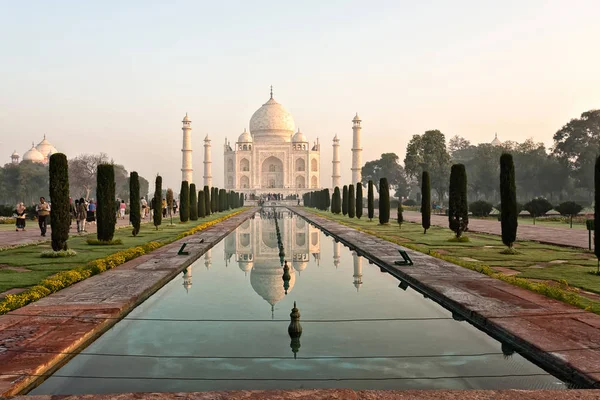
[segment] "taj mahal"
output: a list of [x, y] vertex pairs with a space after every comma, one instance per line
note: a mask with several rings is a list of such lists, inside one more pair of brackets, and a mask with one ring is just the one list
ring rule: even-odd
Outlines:
[[[340, 142], [336, 134], [333, 140], [332, 176], [331, 185], [323, 185], [321, 178], [321, 145], [318, 137], [311, 143], [306, 135], [297, 128], [292, 114], [281, 104], [276, 101], [271, 87], [270, 98], [251, 116], [248, 129], [244, 129], [234, 143], [226, 139], [223, 146], [224, 178], [224, 188], [247, 194], [255, 194], [276, 193], [284, 195], [301, 195], [306, 192], [325, 187], [333, 187], [340, 186], [341, 180], [340, 154], [339, 152]], [[191, 134], [191, 120], [186, 113], [183, 120], [182, 181], [193, 182]], [[352, 169], [352, 184], [361, 182], [362, 153], [361, 142], [361, 121], [357, 113], [352, 120], [353, 126]], [[212, 187], [212, 173], [211, 140], [207, 134], [204, 140], [204, 185]]]

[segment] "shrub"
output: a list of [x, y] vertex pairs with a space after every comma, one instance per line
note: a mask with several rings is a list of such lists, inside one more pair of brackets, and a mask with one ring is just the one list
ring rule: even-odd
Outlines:
[[388, 182], [386, 178], [380, 178], [379, 201], [379, 220], [380, 224], [388, 224], [390, 216], [390, 206], [389, 187]]
[[180, 193], [180, 222], [188, 222], [190, 215], [190, 192], [189, 183], [186, 181], [182, 181]]
[[49, 192], [52, 205], [52, 209], [50, 215], [52, 247], [54, 251], [67, 251], [67, 243], [71, 221], [69, 190], [68, 163], [66, 156], [61, 153], [52, 154], [49, 161]]
[[74, 256], [78, 253], [75, 251], [71, 249], [67, 249], [69, 250], [64, 250], [54, 251], [52, 250], [44, 251], [40, 254], [41, 258], [60, 258]]
[[575, 202], [569, 201], [568, 202], [564, 202], [555, 207], [555, 210], [564, 216], [568, 216], [570, 219], [570, 228], [572, 228], [573, 217], [577, 215], [582, 211], [583, 207], [579, 204]]
[[417, 202], [415, 200], [411, 199], [408, 199], [404, 201], [403, 200], [402, 205], [409, 207], [413, 207], [417, 205]]
[[216, 187], [212, 187], [211, 190], [210, 201], [211, 199], [211, 213], [214, 213], [218, 212], [218, 201], [219, 203], [218, 194], [218, 190]]
[[347, 185], [344, 185], [342, 191], [342, 213], [345, 217], [347, 215], [348, 211], [348, 189]]
[[204, 218], [206, 217], [206, 213], [205, 204], [206, 206], [205, 192], [201, 189], [198, 193], [198, 214], [199, 218]]
[[211, 214], [211, 192], [210, 188], [206, 185], [205, 185], [203, 190], [204, 194], [205, 206], [205, 215], [208, 216]]
[[468, 216], [467, 193], [467, 180], [465, 166], [462, 164], [455, 164], [451, 167], [449, 191], [449, 206], [448, 210], [449, 224], [449, 228], [454, 231], [457, 238], [461, 237], [462, 233], [466, 231], [468, 227]]
[[173, 224], [172, 215], [173, 217], [174, 201], [174, 194], [172, 189], [168, 188], [166, 192], [166, 199], [167, 205], [168, 215], [170, 218], [171, 224]]
[[330, 208], [331, 204], [331, 200], [330, 193], [328, 188], [324, 189], [323, 188], [323, 192], [324, 210], [326, 211]]
[[368, 215], [369, 221], [373, 221], [372, 220], [374, 216], [374, 184], [372, 180], [368, 180], [368, 196], [367, 201]]
[[422, 225], [425, 235], [431, 224], [431, 198], [430, 179], [428, 171], [423, 171], [422, 175], [421, 188], [421, 203]]
[[402, 202], [398, 202], [397, 211], [397, 222], [400, 228], [401, 228], [403, 221], [404, 221], [403, 216], [403, 209]]
[[332, 206], [331, 207], [331, 212], [335, 214], [340, 214], [341, 212], [341, 196], [339, 187], [335, 186], [333, 196], [331, 202]]
[[108, 245], [108, 246], [113, 245], [119, 245], [123, 244], [121, 239], [103, 240], [88, 238], [86, 241], [88, 245], [97, 245], [101, 246]]
[[482, 200], [478, 200], [478, 201], [473, 202], [469, 205], [469, 209], [471, 212], [473, 216], [480, 217], [485, 217], [489, 216], [489, 215], [493, 209], [493, 205], [492, 204]]
[[227, 205], [226, 190], [224, 189], [219, 189], [218, 195], [219, 201], [219, 206], [218, 210], [219, 212], [223, 212], [227, 210]]
[[189, 206], [189, 217], [191, 221], [195, 221], [198, 220], [198, 202], [196, 188], [195, 184], [191, 183], [189, 187], [189, 197], [190, 201]]
[[513, 245], [516, 240], [518, 222], [519, 206], [516, 200], [516, 189], [513, 156], [505, 152], [500, 159], [500, 189], [501, 203], [498, 208], [501, 212], [500, 218], [501, 222], [502, 240], [505, 245], [511, 250]]
[[108, 241], [113, 240], [116, 222], [116, 207], [114, 166], [111, 164], [99, 164], [97, 168], [97, 209], [96, 213], [97, 221], [97, 236], [98, 240]]
[[153, 198], [153, 223], [158, 231], [158, 226], [160, 226], [162, 222], [162, 177], [158, 174], [155, 181], [155, 190]]
[[240, 207], [244, 207], [244, 194], [242, 193], [240, 193]]
[[357, 219], [361, 219], [363, 212], [363, 194], [362, 185], [361, 183], [357, 183], [356, 192], [356, 215]]
[[139, 233], [141, 225], [141, 210], [140, 193], [139, 176], [137, 172], [133, 171], [130, 174], [129, 182], [130, 208], [129, 217], [131, 224], [133, 228], [132, 235], [135, 236]]
[[348, 214], [349, 218], [354, 218], [356, 214], [356, 202], [354, 185], [350, 184], [348, 188]]
[[523, 209], [529, 212], [533, 218], [533, 222], [535, 225], [535, 220], [536, 218], [544, 215], [553, 208], [553, 207], [549, 201], [543, 198], [535, 198], [528, 202], [523, 205]]

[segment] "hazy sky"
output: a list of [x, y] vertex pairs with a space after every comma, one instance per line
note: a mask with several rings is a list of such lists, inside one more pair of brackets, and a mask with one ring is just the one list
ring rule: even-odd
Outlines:
[[179, 189], [181, 177], [181, 120], [187, 111], [193, 121], [194, 181], [202, 185], [203, 137], [208, 133], [212, 139], [214, 185], [223, 185], [223, 143], [226, 137], [233, 142], [248, 124], [252, 113], [269, 98], [269, 84], [274, 86], [275, 98], [293, 114], [296, 123], [312, 142], [318, 135], [322, 144], [322, 184], [331, 185], [331, 141], [336, 132], [341, 139], [343, 181], [350, 180], [351, 119], [357, 111], [363, 119], [363, 162], [374, 159], [384, 152], [396, 152], [402, 158], [411, 135], [438, 128], [449, 138], [457, 134], [475, 142], [490, 142], [497, 131], [500, 139], [520, 141], [530, 136], [551, 146], [553, 133], [569, 120], [590, 109], [600, 108], [600, 0], [442, 1], [166, 1], [0, 1], [0, 161], [5, 163], [15, 148], [21, 155], [45, 133], [50, 141], [69, 157], [85, 152], [106, 152], [116, 161], [152, 180], [156, 173], [163, 175], [164, 185]]

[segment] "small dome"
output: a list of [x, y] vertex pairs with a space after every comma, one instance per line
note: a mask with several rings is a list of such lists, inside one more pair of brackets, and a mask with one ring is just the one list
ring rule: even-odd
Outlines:
[[355, 122], [360, 122], [361, 120], [357, 112], [356, 114], [352, 121]]
[[45, 134], [44, 137], [42, 141], [36, 146], [36, 149], [41, 153], [44, 158], [48, 157], [50, 153], [56, 153], [58, 152], [51, 143], [47, 140]]
[[16, 150], [12, 153], [11, 158], [17, 158], [21, 156], [16, 152], [16, 151]]
[[44, 161], [45, 157], [41, 152], [37, 150], [34, 144], [32, 142], [32, 148], [27, 151], [23, 156], [23, 161], [42, 162]]
[[188, 116], [187, 111], [186, 114], [182, 121], [183, 122], [191, 122], [191, 120]]
[[298, 129], [298, 130], [294, 135], [292, 141], [295, 142], [308, 142], [307, 139], [303, 133]]
[[305, 270], [308, 265], [309, 264], [305, 261], [293, 261], [292, 264], [293, 268], [297, 271], [300, 272], [304, 270]]
[[495, 136], [495, 137], [491, 143], [494, 146], [501, 146], [502, 144], [502, 143], [498, 138], [496, 133]]
[[243, 143], [248, 143], [252, 142], [252, 136], [244, 128], [244, 132], [239, 136], [238, 141], [238, 142]]
[[253, 267], [253, 261], [249, 261], [241, 260], [237, 262], [240, 269], [241, 270], [245, 272], [249, 272]]

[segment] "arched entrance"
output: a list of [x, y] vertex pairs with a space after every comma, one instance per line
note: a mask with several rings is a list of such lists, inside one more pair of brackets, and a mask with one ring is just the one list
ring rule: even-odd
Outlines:
[[271, 156], [264, 160], [261, 169], [261, 188], [265, 189], [272, 188], [283, 188], [284, 184], [284, 179], [283, 162], [278, 158]]

